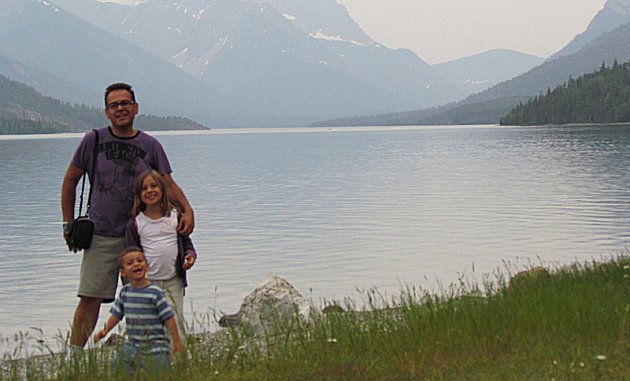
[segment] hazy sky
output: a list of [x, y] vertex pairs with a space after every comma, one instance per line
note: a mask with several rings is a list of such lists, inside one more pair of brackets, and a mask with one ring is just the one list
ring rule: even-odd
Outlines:
[[391, 48], [409, 48], [430, 64], [451, 60], [498, 48], [507, 48], [543, 57], [547, 57], [564, 47], [575, 35], [584, 31], [595, 14], [604, 7], [606, 0], [337, 0], [345, 5], [353, 19], [375, 40]]
[[[461, 58], [493, 49], [506, 48], [546, 58], [562, 48], [578, 34], [584, 31], [597, 12], [603, 8], [606, 0], [336, 0], [346, 7], [353, 18], [374, 40], [391, 48], [409, 48], [430, 64]], [[98, 0], [131, 3], [139, 0]]]

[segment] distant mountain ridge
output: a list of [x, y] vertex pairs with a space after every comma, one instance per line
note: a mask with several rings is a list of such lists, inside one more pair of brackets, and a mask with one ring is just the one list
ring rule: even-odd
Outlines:
[[[85, 101], [92, 106], [102, 105], [102, 93], [108, 84], [127, 78], [133, 79], [133, 83], [139, 91], [138, 95], [147, 112], [165, 115], [182, 115], [191, 116], [201, 107], [220, 102], [227, 104], [227, 96], [214, 92], [210, 93], [199, 85], [196, 79], [157, 57], [82, 20], [52, 3], [34, 0], [3, 0], [11, 11], [0, 13], [0, 55], [7, 57], [30, 69], [67, 82], [77, 88], [91, 89], [98, 96]], [[56, 97], [63, 100], [74, 98], [75, 94], [57, 93]], [[99, 100], [95, 105], [88, 101]], [[212, 122], [210, 117], [203, 122]]]
[[[134, 84], [144, 111], [158, 115], [181, 115], [215, 127], [295, 126], [309, 124], [316, 120], [354, 115], [371, 115], [387, 113], [410, 115], [406, 110], [422, 110], [416, 120], [447, 121], [456, 123], [488, 120], [494, 99], [498, 100], [492, 116], [512, 102], [535, 95], [568, 73], [583, 62], [561, 61], [568, 67], [554, 66], [552, 71], [544, 64], [512, 80], [508, 79], [537, 64], [539, 58], [502, 50], [493, 51], [432, 67], [408, 49], [388, 49], [371, 39], [335, 0], [137, 0], [133, 6], [89, 0], [4, 0], [0, 15], [0, 74], [21, 81], [52, 97], [95, 107], [102, 105], [102, 92], [107, 84], [123, 80]], [[621, 16], [630, 0], [610, 0], [598, 16], [605, 21], [604, 10]], [[485, 90], [493, 81], [504, 82]], [[508, 65], [513, 71], [498, 70]], [[479, 92], [457, 103], [472, 92]], [[495, 70], [483, 72], [489, 66]]]
[[[630, 58], [630, 23], [623, 22], [626, 12], [630, 7], [630, 0], [608, 0], [604, 8], [595, 17], [596, 23], [592, 22], [586, 32], [576, 37], [576, 41], [589, 35], [589, 40], [580, 41], [581, 47], [575, 52], [567, 55], [560, 54], [523, 74], [478, 93], [469, 96], [463, 100], [428, 109], [353, 118], [342, 118], [318, 122], [313, 125], [366, 125], [383, 124], [387, 125], [408, 124], [497, 124], [500, 118], [505, 115], [516, 105], [566, 82], [570, 79], [599, 70], [602, 63], [627, 62]], [[603, 34], [599, 25], [607, 20], [606, 29], [613, 29]], [[607, 17], [611, 12], [618, 14], [621, 17]], [[570, 44], [566, 46], [579, 46]]]
[[539, 57], [506, 49], [495, 49], [468, 57], [434, 65], [432, 67], [446, 79], [460, 88], [462, 92], [468, 95], [479, 92], [496, 85], [501, 82], [508, 80], [528, 71], [534, 67], [544, 62], [544, 58]]
[[596, 14], [585, 31], [577, 36], [568, 44], [558, 52], [549, 57], [548, 61], [556, 59], [560, 57], [569, 55], [577, 52], [588, 43], [601, 35], [612, 31], [622, 25], [630, 23], [630, 0], [608, 0], [601, 11]]
[[549, 61], [510, 81], [505, 82], [483, 92], [467, 98], [469, 102], [492, 99], [507, 96], [533, 96], [563, 83], [571, 77], [575, 77], [596, 71], [604, 63], [610, 64], [615, 61], [624, 62], [630, 59], [630, 24], [625, 24], [612, 31], [598, 37], [588, 43], [576, 53]]
[[[110, 70], [117, 65], [117, 80], [123, 78], [136, 85], [152, 112], [163, 114], [176, 112], [214, 126], [304, 125], [323, 116], [347, 115], [432, 106], [462, 97], [462, 93], [412, 52], [404, 49], [394, 50], [384, 47], [370, 39], [335, 0], [272, 0], [265, 2], [254, 0], [153, 0], [139, 3], [133, 7], [112, 3], [100, 3], [94, 0], [51, 0], [49, 8], [56, 7], [61, 12], [42, 14], [43, 3], [33, 0], [21, 0], [21, 10], [13, 13], [12, 18], [19, 20], [10, 31], [0, 25], [0, 37], [10, 42], [8, 49], [0, 49], [0, 54], [35, 69], [73, 83], [76, 87], [101, 90], [111, 79]], [[41, 58], [44, 54], [55, 65], [47, 70]], [[45, 36], [46, 47], [33, 38], [36, 33]], [[75, 68], [79, 75], [71, 75], [60, 67]], [[84, 22], [69, 17], [64, 10], [69, 10]], [[68, 47], [71, 36], [78, 40], [72, 48]], [[5, 22], [8, 16], [0, 14], [0, 24]], [[31, 47], [44, 53], [35, 55]], [[72, 51], [74, 58], [62, 53]]]

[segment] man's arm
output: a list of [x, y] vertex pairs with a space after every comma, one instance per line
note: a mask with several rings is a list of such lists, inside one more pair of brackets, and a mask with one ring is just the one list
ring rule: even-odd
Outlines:
[[179, 222], [178, 229], [179, 233], [185, 235], [190, 235], [194, 229], [194, 212], [189, 202], [181, 188], [176, 183], [170, 174], [164, 174], [163, 177], [166, 183], [169, 197], [173, 203], [180, 208], [183, 214]]
[[[61, 203], [63, 222], [71, 223], [74, 219], [74, 210], [76, 194], [76, 188], [78, 183], [84, 172], [79, 168], [72, 164], [70, 164], [67, 170], [63, 180], [61, 192]], [[69, 247], [69, 250], [77, 252], [79, 249]], [[64, 229], [64, 240], [67, 232]]]

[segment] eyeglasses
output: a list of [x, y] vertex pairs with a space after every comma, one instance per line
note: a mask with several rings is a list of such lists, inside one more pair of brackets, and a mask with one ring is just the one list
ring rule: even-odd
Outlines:
[[110, 110], [115, 110], [120, 106], [124, 108], [125, 109], [127, 109], [136, 103], [130, 100], [124, 100], [120, 102], [112, 102], [106, 105], [106, 108]]

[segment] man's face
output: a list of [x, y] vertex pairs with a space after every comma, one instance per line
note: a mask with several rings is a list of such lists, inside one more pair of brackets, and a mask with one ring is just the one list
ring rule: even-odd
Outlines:
[[108, 119], [111, 121], [112, 127], [119, 128], [123, 128], [132, 127], [135, 116], [138, 112], [138, 104], [132, 101], [131, 94], [127, 91], [123, 89], [111, 91], [107, 96], [105, 112]]

